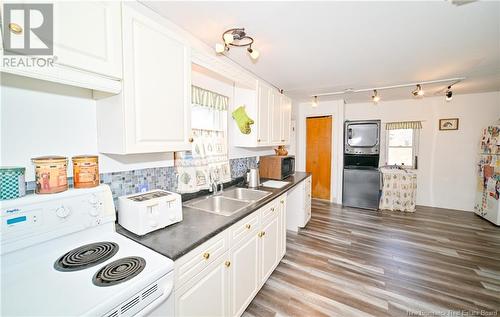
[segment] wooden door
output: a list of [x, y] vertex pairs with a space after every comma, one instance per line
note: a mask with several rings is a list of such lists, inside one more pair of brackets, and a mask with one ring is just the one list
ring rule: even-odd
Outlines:
[[331, 172], [331, 161], [332, 124], [332, 116], [325, 116], [323, 117], [311, 117], [306, 119], [306, 171], [312, 173], [312, 197], [315, 198], [330, 200]]

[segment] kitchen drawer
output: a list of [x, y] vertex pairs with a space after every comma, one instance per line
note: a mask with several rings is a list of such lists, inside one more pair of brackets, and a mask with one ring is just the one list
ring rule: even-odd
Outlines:
[[261, 210], [258, 210], [237, 223], [231, 227], [230, 232], [231, 247], [235, 245], [239, 242], [250, 236], [254, 231], [258, 229], [259, 225], [259, 221]]
[[261, 211], [262, 215], [261, 214], [262, 221], [261, 223], [263, 224], [279, 215], [279, 198], [277, 198], [270, 203], [263, 207], [262, 207], [260, 211]]
[[181, 286], [209, 265], [229, 249], [228, 229], [218, 235], [209, 240], [175, 261], [175, 288]]

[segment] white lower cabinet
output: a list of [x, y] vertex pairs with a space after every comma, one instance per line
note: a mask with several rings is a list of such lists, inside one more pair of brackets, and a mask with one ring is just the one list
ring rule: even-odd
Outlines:
[[227, 267], [228, 251], [224, 254], [183, 286], [175, 290], [175, 316], [205, 316], [209, 317], [218, 316], [229, 316], [230, 283], [229, 285], [230, 273], [228, 265]]
[[174, 292], [175, 302], [175, 316], [241, 316], [247, 307], [279, 263], [285, 252], [286, 234], [286, 195], [282, 195], [266, 205], [230, 227], [175, 261], [174, 275], [176, 283]]
[[280, 240], [278, 236], [279, 232], [279, 217], [274, 217], [266, 224], [264, 224], [262, 230], [259, 234], [261, 241], [261, 248], [260, 246], [261, 254], [260, 253], [261, 261], [261, 272], [260, 283], [264, 284], [268, 277], [270, 276], [279, 260], [279, 248]]
[[231, 290], [230, 300], [231, 308], [231, 316], [240, 316], [256, 294], [260, 288], [259, 269], [259, 238], [256, 232], [249, 239], [244, 241], [232, 249], [230, 272]]

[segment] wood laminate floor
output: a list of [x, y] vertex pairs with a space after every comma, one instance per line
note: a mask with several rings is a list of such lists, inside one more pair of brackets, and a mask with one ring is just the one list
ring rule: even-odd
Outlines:
[[286, 254], [282, 261], [247, 309], [243, 316], [454, 316], [500, 316], [500, 229], [472, 213], [452, 210], [418, 207], [416, 213], [378, 212], [347, 208], [320, 201], [313, 201], [312, 218], [308, 225], [297, 234], [288, 232]]

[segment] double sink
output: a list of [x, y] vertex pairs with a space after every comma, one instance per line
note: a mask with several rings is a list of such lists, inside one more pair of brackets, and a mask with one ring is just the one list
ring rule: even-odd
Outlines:
[[225, 216], [230, 216], [240, 211], [250, 205], [267, 197], [273, 193], [267, 191], [243, 188], [232, 188], [218, 194], [193, 200], [183, 204], [188, 207], [200, 210]]

